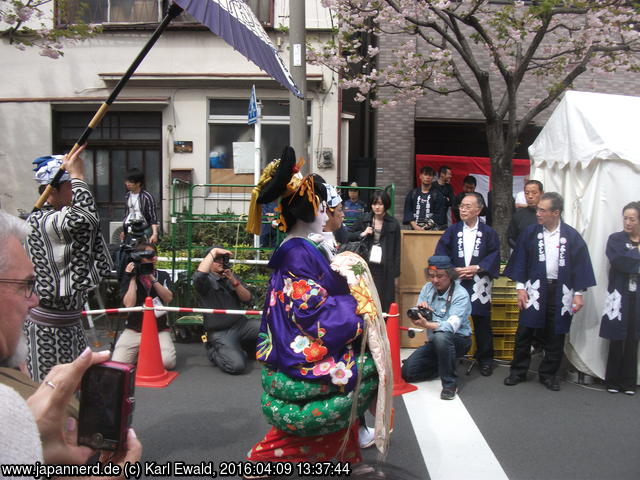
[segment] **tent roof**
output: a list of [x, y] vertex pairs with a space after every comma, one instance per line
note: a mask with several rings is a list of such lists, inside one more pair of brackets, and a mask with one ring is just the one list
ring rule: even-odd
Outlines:
[[638, 139], [638, 117], [640, 110], [640, 97], [573, 91], [567, 91], [559, 104], [534, 142], [529, 148], [529, 153], [533, 163], [537, 167], [542, 165], [563, 167], [569, 164], [574, 165], [579, 164], [584, 168], [588, 167], [592, 161], [601, 159], [622, 160], [640, 167], [640, 143]]

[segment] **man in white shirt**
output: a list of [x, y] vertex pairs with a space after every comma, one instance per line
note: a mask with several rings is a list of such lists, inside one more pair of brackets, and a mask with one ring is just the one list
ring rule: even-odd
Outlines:
[[466, 193], [459, 205], [461, 221], [449, 227], [442, 236], [436, 247], [435, 254], [447, 256], [454, 265], [462, 285], [468, 292], [472, 302], [472, 315], [477, 348], [475, 356], [480, 366], [480, 371], [483, 376], [492, 375], [493, 351], [493, 338], [491, 324], [491, 292], [493, 279], [499, 277], [500, 245], [497, 233], [489, 226], [479, 220], [479, 216], [484, 206], [483, 198], [479, 193]]
[[563, 199], [557, 192], [549, 192], [542, 195], [537, 207], [537, 225], [530, 225], [521, 233], [504, 274], [516, 282], [520, 314], [510, 375], [504, 380], [505, 385], [512, 386], [525, 381], [531, 358], [530, 348], [535, 329], [544, 328], [543, 348], [544, 354], [538, 370], [539, 379], [549, 390], [556, 391], [560, 389], [557, 373], [562, 359], [565, 336], [569, 331], [573, 315], [583, 307], [583, 291], [596, 284], [587, 246], [577, 231], [562, 221]]

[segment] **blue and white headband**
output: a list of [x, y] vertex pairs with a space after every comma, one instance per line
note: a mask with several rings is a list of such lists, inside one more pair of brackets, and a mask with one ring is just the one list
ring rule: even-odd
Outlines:
[[327, 195], [327, 199], [326, 203], [329, 208], [334, 208], [338, 206], [342, 201], [342, 199], [339, 194], [335, 186], [325, 183], [324, 185], [326, 189]]
[[[59, 169], [63, 162], [64, 155], [50, 155], [36, 158], [32, 163], [36, 165], [34, 169], [35, 173], [34, 178], [39, 184], [48, 185], [54, 177], [56, 173]], [[68, 181], [71, 179], [69, 173], [65, 171], [65, 172], [60, 179], [60, 182]]]

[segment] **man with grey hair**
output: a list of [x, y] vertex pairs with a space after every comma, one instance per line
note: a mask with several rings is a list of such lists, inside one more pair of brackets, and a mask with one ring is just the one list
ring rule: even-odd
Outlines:
[[411, 315], [412, 322], [417, 326], [427, 330], [429, 341], [410, 355], [405, 361], [402, 367], [402, 377], [409, 382], [429, 380], [440, 376], [442, 384], [441, 400], [454, 400], [457, 390], [455, 358], [465, 355], [471, 345], [471, 329], [469, 319], [471, 312], [471, 302], [466, 289], [456, 280], [458, 276], [449, 257], [441, 255], [435, 255], [429, 258], [429, 266], [426, 271], [429, 282], [424, 285], [418, 297], [418, 307], [423, 307]]
[[479, 217], [484, 205], [483, 197], [475, 191], [464, 195], [459, 205], [460, 221], [448, 227], [438, 242], [435, 252], [436, 255], [446, 255], [454, 265], [464, 287], [471, 296], [473, 325], [477, 348], [475, 355], [480, 367], [480, 373], [484, 376], [491, 376], [493, 367], [493, 337], [491, 325], [491, 292], [494, 279], [499, 276], [500, 253], [500, 244], [498, 236], [494, 229], [480, 221]]
[[573, 315], [583, 307], [582, 293], [596, 283], [586, 243], [576, 230], [562, 221], [563, 199], [557, 192], [547, 192], [542, 195], [536, 209], [537, 224], [529, 226], [520, 234], [504, 274], [516, 282], [520, 313], [510, 374], [503, 382], [508, 387], [526, 381], [531, 357], [531, 343], [536, 329], [544, 329], [543, 345], [544, 355], [538, 370], [539, 381], [552, 391], [558, 391], [560, 387], [557, 374], [562, 359], [565, 336], [569, 331]]
[[42, 157], [36, 160], [35, 179], [44, 186], [51, 180], [60, 166], [64, 163], [66, 171], [59, 184], [53, 188], [48, 200], [50, 207], [32, 213], [28, 219], [30, 230], [27, 239], [27, 252], [34, 265], [36, 281], [36, 291], [40, 299], [40, 305], [32, 310], [25, 324], [28, 346], [27, 366], [31, 377], [37, 381], [41, 381], [54, 365], [70, 362], [80, 354], [88, 344], [81, 322], [81, 313], [90, 290], [98, 285], [103, 277], [107, 276], [112, 268], [111, 259], [99, 227], [99, 218], [94, 198], [84, 178], [84, 164], [80, 156], [85, 147], [81, 147], [71, 156]]
[[28, 228], [25, 222], [16, 217], [0, 211], [0, 258], [0, 304], [3, 306], [0, 325], [0, 367], [16, 368], [22, 365], [26, 358], [26, 342], [22, 332], [24, 320], [29, 310], [38, 304], [38, 297], [34, 294], [35, 280], [32, 267], [21, 244], [28, 232]]
[[[68, 419], [74, 394], [85, 371], [93, 364], [108, 360], [110, 352], [92, 353], [88, 347], [71, 363], [55, 366], [40, 385], [32, 383], [27, 376], [15, 369], [24, 362], [26, 356], [22, 327], [29, 310], [38, 305], [38, 296], [34, 293], [35, 281], [33, 267], [21, 243], [27, 235], [28, 228], [25, 222], [0, 210], [0, 277], [0, 337], [0, 426], [0, 440], [1, 462], [5, 464], [69, 464], [84, 465], [93, 451], [87, 447], [77, 446], [73, 440], [76, 423]], [[126, 461], [133, 462], [140, 460], [142, 447], [131, 429], [127, 441], [127, 448], [113, 457], [113, 452], [101, 457], [102, 462], [108, 460], [124, 465]]]

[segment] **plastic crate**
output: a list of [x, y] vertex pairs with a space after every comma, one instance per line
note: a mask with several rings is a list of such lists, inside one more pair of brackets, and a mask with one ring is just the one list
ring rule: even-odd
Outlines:
[[492, 298], [492, 302], [509, 301], [517, 301], [517, 293], [515, 287], [517, 283], [511, 280], [506, 277], [501, 276], [493, 281], [493, 284], [491, 294]]
[[514, 334], [504, 335], [494, 335], [493, 343], [494, 349], [494, 358], [502, 360], [511, 360], [513, 357], [513, 352], [515, 344], [515, 332]]
[[493, 301], [491, 311], [492, 318], [497, 319], [518, 319], [519, 311], [518, 306], [516, 302], [501, 302]]
[[[493, 337], [494, 359], [510, 361], [513, 357], [513, 352], [515, 344], [515, 338], [516, 328], [499, 329], [493, 329]], [[475, 338], [475, 333], [472, 337], [472, 344], [466, 356], [473, 356], [477, 349]]]
[[492, 326], [492, 329], [493, 335], [513, 335], [515, 336], [517, 330], [517, 326], [509, 327], [503, 328], [505, 327], [496, 327]]
[[518, 325], [519, 315], [519, 310], [516, 302], [492, 302], [491, 317], [492, 328], [495, 329], [516, 329]]
[[517, 301], [517, 292], [515, 287], [502, 287], [493, 285], [491, 293], [492, 302], [498, 302]]

